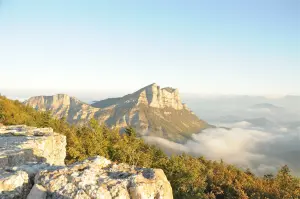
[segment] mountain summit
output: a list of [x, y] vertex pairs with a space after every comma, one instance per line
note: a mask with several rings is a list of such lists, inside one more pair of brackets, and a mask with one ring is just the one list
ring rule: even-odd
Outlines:
[[163, 88], [161, 89], [156, 83], [149, 85], [133, 93], [125, 96], [121, 98], [112, 98], [93, 103], [92, 106], [95, 107], [100, 108], [104, 108], [108, 106], [113, 104], [132, 103], [138, 105], [142, 104], [155, 108], [172, 108], [176, 110], [181, 110], [185, 107], [186, 109], [187, 107], [181, 102], [178, 90], [170, 87]]
[[86, 122], [92, 118], [94, 118], [100, 123], [104, 123], [111, 127], [116, 127], [122, 129], [129, 126], [134, 127], [140, 135], [158, 136], [175, 141], [181, 141], [191, 136], [191, 134], [196, 133], [209, 126], [207, 123], [199, 119], [192, 111], [188, 109], [186, 105], [181, 102], [178, 89], [170, 88], [172, 87], [161, 88], [156, 84], [151, 84], [131, 94], [129, 94], [119, 98], [110, 98], [96, 102], [90, 105], [86, 104], [75, 98], [60, 94], [52, 96], [44, 96], [32, 97], [24, 103], [39, 110], [47, 111], [51, 111], [55, 117], [61, 118], [65, 116], [68, 122], [81, 124]]

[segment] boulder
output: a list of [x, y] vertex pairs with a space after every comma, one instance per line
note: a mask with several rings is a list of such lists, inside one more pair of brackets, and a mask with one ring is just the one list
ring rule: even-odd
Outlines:
[[66, 154], [66, 137], [60, 134], [53, 132], [53, 129], [49, 128], [43, 128], [29, 127], [25, 125], [16, 125], [12, 126], [4, 126], [0, 127], [0, 167], [11, 167], [19, 165], [26, 164], [31, 162], [40, 163], [47, 163], [53, 165], [64, 165], [64, 161]]
[[155, 169], [139, 168], [127, 165], [128, 164], [115, 164], [103, 157], [98, 156], [82, 162], [58, 169], [53, 169], [43, 170], [38, 173], [35, 178], [35, 184], [27, 199], [36, 199], [38, 196], [44, 198], [84, 198], [88, 199], [92, 198], [115, 199], [169, 199], [173, 198], [172, 193], [172, 189], [164, 173], [161, 169]]
[[12, 126], [0, 126], [0, 168], [1, 166], [0, 175], [0, 199], [26, 198], [32, 187], [36, 173], [47, 168], [52, 168], [51, 165], [64, 165], [64, 161], [66, 154], [66, 140], [65, 136], [53, 132], [53, 129], [49, 128], [43, 128], [29, 127], [25, 125], [14, 125]]
[[0, 199], [25, 199], [31, 190], [31, 189], [34, 184], [34, 178], [37, 173], [42, 170], [57, 169], [62, 168], [58, 166], [52, 166], [48, 164], [44, 163], [33, 163], [29, 164], [11, 167], [7, 167], [1, 170], [0, 171]]
[[0, 199], [14, 199], [16, 198], [25, 199], [30, 190], [32, 186], [31, 182], [30, 181], [29, 176], [26, 172], [22, 171], [14, 171], [6, 170], [8, 171], [2, 170], [0, 172]]

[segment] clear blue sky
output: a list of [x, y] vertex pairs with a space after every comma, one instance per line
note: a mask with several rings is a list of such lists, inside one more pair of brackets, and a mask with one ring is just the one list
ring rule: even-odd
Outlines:
[[133, 91], [152, 82], [165, 86], [177, 87], [185, 93], [244, 94], [300, 94], [300, 0], [189, 0], [121, 0], [117, 1], [67, 0], [2, 0], [0, 6], [0, 89], [52, 89], [62, 92], [70, 90], [119, 91]]

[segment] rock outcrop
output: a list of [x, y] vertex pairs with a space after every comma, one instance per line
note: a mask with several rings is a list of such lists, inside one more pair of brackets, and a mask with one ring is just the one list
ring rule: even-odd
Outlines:
[[3, 167], [0, 171], [0, 199], [25, 199], [31, 190], [33, 186], [34, 182], [34, 178], [37, 173], [42, 170], [46, 169], [50, 169], [54, 167], [56, 168], [58, 166], [52, 166], [48, 164], [42, 163], [27, 163], [25, 164], [12, 167]]
[[162, 170], [158, 169], [149, 169], [132, 167], [126, 164], [114, 164], [110, 161], [102, 157], [98, 156], [79, 163], [74, 164], [60, 169], [40, 171], [35, 178], [35, 184], [28, 197], [28, 199], [34, 199], [41, 196], [44, 198], [57, 198], [61, 197], [70, 198], [101, 198], [110, 199], [114, 198], [135, 199], [164, 199], [172, 199], [172, 189]]
[[26, 196], [29, 192], [32, 186], [32, 181], [36, 173], [40, 170], [50, 166], [51, 165], [64, 165], [64, 162], [66, 154], [66, 137], [52, 131], [54, 130], [50, 128], [42, 128], [30, 127], [23, 125], [15, 125], [13, 126], [0, 126], [0, 166], [3, 170], [0, 170], [0, 198], [26, 198]]
[[184, 104], [181, 101], [178, 89], [174, 89], [169, 87], [165, 88], [161, 88], [155, 84], [151, 84], [131, 94], [118, 98], [110, 98], [102, 101], [96, 102], [91, 105], [86, 104], [72, 97], [66, 95], [44, 96], [32, 97], [24, 103], [39, 110], [45, 111], [43, 110], [51, 111], [54, 116], [58, 118], [66, 117], [68, 122], [80, 124], [86, 122], [92, 118], [111, 127], [124, 128], [130, 126], [134, 127], [141, 136], [156, 136], [175, 141], [182, 141], [187, 139], [191, 134], [196, 133], [209, 126], [206, 122], [201, 120]]
[[[167, 108], [165, 107], [171, 108], [177, 110], [182, 110], [184, 107], [182, 103], [180, 98], [178, 89], [174, 89], [170, 87], [163, 88], [161, 89], [158, 85], [154, 83], [139, 90], [131, 95], [131, 98], [136, 99], [134, 98], [138, 99], [138, 104], [142, 104], [147, 105], [154, 108]], [[95, 103], [94, 106], [98, 106]]]
[[159, 169], [139, 168], [125, 164], [117, 164], [99, 156], [88, 159], [68, 166], [64, 166], [64, 159], [66, 155], [65, 147], [66, 143], [65, 136], [53, 132], [52, 128], [41, 128], [29, 127], [22, 125], [16, 126], [2, 126], [0, 130], [1, 153], [0, 160], [1, 164], [0, 175], [0, 199], [24, 199], [69, 198], [81, 198], [88, 199], [92, 198], [115, 199], [169, 199], [173, 198], [172, 193], [172, 189], [163, 171]]
[[91, 105], [94, 107], [101, 108], [105, 108], [114, 105], [124, 103], [128, 104], [133, 103], [137, 105], [142, 104], [150, 107], [157, 108], [171, 108], [177, 110], [181, 110], [187, 107], [181, 102], [181, 101], [178, 89], [170, 88], [172, 87], [160, 88], [156, 83], [149, 85], [133, 93], [125, 96], [121, 98], [111, 98], [101, 101], [96, 102]]
[[0, 197], [1, 199], [20, 198], [26, 198], [26, 195], [29, 193], [32, 186], [28, 175], [26, 172], [22, 171], [14, 171], [16, 172], [1, 170], [0, 173]]
[[60, 134], [53, 132], [53, 129], [49, 128], [44, 128], [28, 127], [24, 125], [15, 125], [13, 126], [7, 126], [0, 127], [0, 167], [12, 167], [17, 165], [21, 165], [28, 162], [47, 163], [53, 165], [64, 165], [64, 161], [66, 154], [66, 137]]

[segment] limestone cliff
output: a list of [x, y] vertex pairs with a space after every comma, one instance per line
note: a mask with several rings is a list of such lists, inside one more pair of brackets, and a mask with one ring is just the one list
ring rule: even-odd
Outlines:
[[[180, 98], [178, 89], [174, 89], [169, 87], [161, 89], [158, 85], [154, 83], [139, 90], [131, 94], [127, 95], [122, 98], [118, 98], [110, 99], [110, 101], [115, 101], [111, 105], [115, 104], [126, 103], [144, 104], [150, 107], [157, 108], [172, 108], [176, 110], [181, 110], [185, 107], [182, 103]], [[94, 107], [103, 108], [101, 101], [93, 104], [91, 105]]]
[[181, 101], [178, 89], [174, 89], [169, 87], [165, 88], [161, 88], [155, 84], [151, 84], [131, 94], [129, 94], [119, 98], [111, 98], [96, 102], [91, 105], [86, 104], [72, 97], [66, 95], [44, 96], [32, 97], [24, 103], [39, 110], [44, 110], [51, 111], [56, 118], [66, 117], [68, 122], [81, 124], [87, 122], [89, 119], [94, 118], [100, 122], [98, 123], [104, 123], [111, 127], [126, 128], [124, 127], [130, 126], [135, 127], [140, 135], [146, 135], [157, 136], [176, 141], [181, 141], [187, 139], [191, 134], [196, 133], [209, 126], [207, 123], [201, 120], [184, 104]]
[[100, 109], [92, 107], [89, 105], [73, 97], [71, 97], [65, 94], [56, 94], [58, 95], [48, 96], [39, 96], [33, 97], [26, 101], [24, 103], [38, 110], [45, 111], [51, 111], [53, 115], [59, 118], [65, 117], [69, 123], [83, 123], [89, 120], [94, 117], [94, 114]]
[[82, 162], [78, 162], [68, 166], [64, 166], [64, 158], [66, 154], [65, 145], [65, 137], [59, 134], [55, 133], [49, 128], [37, 128], [21, 125], [17, 126], [3, 126], [0, 130], [1, 153], [0, 160], [1, 164], [0, 175], [0, 199], [41, 199], [50, 198], [54, 199], [59, 198], [81, 198], [90, 199], [94, 198], [117, 199], [173, 199], [172, 189], [162, 169], [140, 168], [124, 164], [117, 164], [99, 156], [88, 159]]

